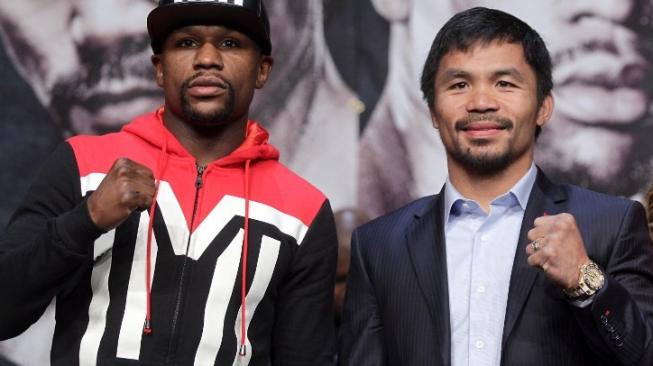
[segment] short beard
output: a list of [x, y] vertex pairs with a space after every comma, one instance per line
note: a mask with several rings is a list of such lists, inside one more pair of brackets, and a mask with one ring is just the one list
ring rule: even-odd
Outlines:
[[487, 154], [475, 155], [470, 152], [470, 149], [463, 151], [459, 149], [454, 149], [449, 151], [449, 154], [453, 160], [460, 164], [468, 171], [480, 177], [492, 177], [504, 170], [515, 160], [515, 154], [510, 150], [500, 154], [501, 155], [493, 155]]
[[[494, 155], [487, 153], [474, 155], [469, 147], [465, 152], [458, 144], [456, 147], [447, 150], [452, 159], [461, 165], [470, 172], [478, 176], [485, 177], [491, 177], [506, 169], [516, 159], [516, 155], [509, 145], [507, 151]], [[466, 117], [457, 121], [454, 128], [458, 131], [462, 131], [467, 126], [473, 122], [484, 121], [492, 121], [498, 123], [500, 127], [508, 131], [514, 129], [514, 124], [511, 120], [491, 114], [481, 114], [473, 113]], [[475, 146], [483, 145], [486, 143], [482, 141]]]
[[233, 87], [229, 82], [225, 81], [227, 95], [224, 107], [221, 109], [215, 110], [208, 113], [203, 113], [192, 107], [188, 97], [188, 93], [189, 85], [192, 80], [192, 78], [183, 83], [181, 87], [181, 97], [182, 115], [186, 121], [190, 122], [191, 124], [204, 126], [217, 125], [222, 125], [229, 120], [233, 113], [235, 108], [235, 95]]

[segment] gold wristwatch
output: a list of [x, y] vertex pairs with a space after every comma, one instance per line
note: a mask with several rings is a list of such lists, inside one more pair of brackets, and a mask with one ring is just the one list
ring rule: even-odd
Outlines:
[[573, 288], [564, 290], [565, 294], [572, 300], [584, 300], [593, 295], [604, 286], [605, 278], [603, 273], [596, 263], [590, 261], [580, 267], [579, 285]]

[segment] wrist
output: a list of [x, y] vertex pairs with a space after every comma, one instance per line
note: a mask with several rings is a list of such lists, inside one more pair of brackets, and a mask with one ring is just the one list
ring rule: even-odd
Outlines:
[[579, 300], [581, 301], [587, 299], [592, 296], [604, 286], [605, 282], [605, 276], [603, 272], [596, 263], [588, 259], [589, 260], [579, 267], [579, 273], [577, 285], [575, 286], [564, 290], [564, 293], [572, 300]]

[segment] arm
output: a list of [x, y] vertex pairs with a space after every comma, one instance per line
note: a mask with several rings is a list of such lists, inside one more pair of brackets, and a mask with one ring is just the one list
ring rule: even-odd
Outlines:
[[347, 285], [347, 291], [343, 313], [343, 320], [341, 326], [339, 354], [339, 365], [385, 365], [385, 355], [383, 335], [383, 324], [379, 313], [377, 301], [361, 250], [358, 235], [358, 229], [352, 234], [351, 255], [351, 261]]
[[594, 338], [593, 343], [598, 353], [606, 353], [620, 365], [653, 365], [653, 244], [646, 225], [644, 210], [640, 204], [634, 202], [629, 206], [618, 234], [618, 240], [613, 247], [609, 261], [604, 269], [606, 280], [604, 288], [595, 295], [590, 306], [585, 309], [574, 309], [578, 314], [579, 321], [587, 337]]
[[333, 297], [337, 251], [337, 239], [333, 214], [329, 203], [325, 202], [307, 232], [297, 251], [292, 268], [280, 291], [272, 343], [273, 365], [329, 365], [333, 363], [334, 339]]
[[[595, 258], [603, 268], [605, 280], [603, 287], [589, 299], [581, 302], [570, 301], [570, 309], [573, 313], [587, 343], [596, 354], [616, 365], [649, 365], [643, 358], [653, 358], [653, 269], [653, 244], [646, 225], [644, 211], [640, 203], [632, 202], [627, 206], [613, 215], [614, 219], [622, 218], [615, 235], [607, 235], [611, 238], [616, 238], [615, 242], [605, 243], [607, 250], [605, 258]], [[563, 289], [572, 289], [578, 285], [581, 265], [590, 261], [579, 229], [573, 216], [566, 213], [540, 217], [535, 220], [535, 227], [529, 231], [528, 238], [534, 243], [538, 241], [539, 249], [533, 244], [527, 246], [528, 261], [530, 265], [541, 268], [549, 279], [556, 283]]]
[[21, 333], [38, 319], [52, 299], [69, 285], [75, 274], [83, 269], [85, 264], [90, 264], [92, 259], [89, 249], [91, 244], [100, 234], [90, 219], [85, 201], [81, 198], [79, 178], [73, 152], [70, 146], [66, 143], [59, 146], [42, 167], [30, 189], [26, 198], [11, 219], [4, 236], [0, 241], [0, 327], [0, 339], [10, 338]]
[[64, 143], [50, 156], [37, 176], [24, 202], [11, 219], [5, 235], [0, 242], [0, 293], [4, 294], [0, 300], [0, 339], [10, 338], [21, 333], [39, 318], [53, 298], [73, 288], [85, 275], [85, 271], [93, 262], [93, 243], [103, 232], [113, 229], [136, 209], [149, 207], [154, 189], [154, 183], [150, 169], [126, 159], [118, 159], [95, 191], [86, 200], [82, 196], [78, 169], [71, 145]]

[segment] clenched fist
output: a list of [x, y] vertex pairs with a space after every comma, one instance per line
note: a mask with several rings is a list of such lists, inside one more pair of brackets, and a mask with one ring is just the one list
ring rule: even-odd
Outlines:
[[155, 190], [155, 182], [153, 174], [149, 168], [126, 158], [116, 160], [109, 172], [102, 181], [98, 187], [90, 196], [87, 201], [87, 206], [92, 220], [98, 228], [108, 231], [118, 226], [135, 210], [147, 210], [151, 204]]
[[582, 238], [574, 217], [566, 212], [556, 215], [547, 215], [537, 218], [534, 222], [534, 228], [528, 232], [528, 239], [532, 242], [526, 247], [529, 265], [541, 268], [550, 279], [565, 289], [571, 289], [578, 285], [580, 274], [579, 270], [582, 265], [588, 263], [590, 260], [586, 252]]

